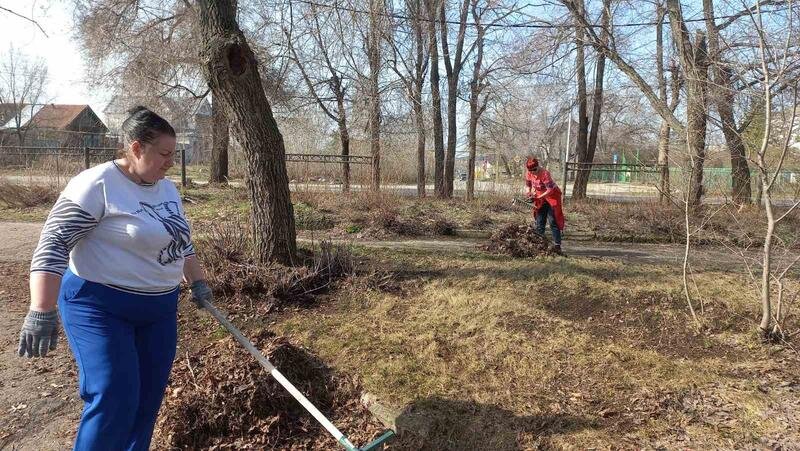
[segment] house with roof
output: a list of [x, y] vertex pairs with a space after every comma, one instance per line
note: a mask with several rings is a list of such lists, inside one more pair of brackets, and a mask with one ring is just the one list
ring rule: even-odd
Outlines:
[[54, 148], [75, 147], [97, 147], [116, 146], [107, 137], [108, 129], [95, 113], [89, 105], [43, 104], [0, 104], [0, 144], [7, 146], [21, 146]]

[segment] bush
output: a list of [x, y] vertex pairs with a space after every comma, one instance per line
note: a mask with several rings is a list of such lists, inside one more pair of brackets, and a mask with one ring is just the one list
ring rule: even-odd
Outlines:
[[355, 258], [347, 248], [323, 241], [315, 251], [298, 257], [300, 260], [296, 266], [285, 266], [278, 264], [261, 265], [254, 262], [251, 236], [242, 221], [233, 220], [225, 224], [218, 224], [211, 227], [208, 238], [198, 242], [199, 252], [205, 263], [209, 273], [209, 280], [216, 293], [235, 303], [245, 301], [249, 304], [257, 303], [265, 305], [267, 311], [288, 304], [306, 306], [311, 304], [317, 295], [323, 294], [332, 288], [337, 281], [350, 277], [355, 271]]
[[335, 226], [335, 222], [334, 218], [324, 213], [319, 211], [314, 207], [304, 202], [301, 202], [294, 205], [295, 227], [300, 230], [327, 230], [332, 228]]

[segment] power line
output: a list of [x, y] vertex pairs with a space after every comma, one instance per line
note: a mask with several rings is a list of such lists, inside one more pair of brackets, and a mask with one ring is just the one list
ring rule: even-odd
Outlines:
[[[573, 25], [562, 25], [549, 23], [542, 21], [544, 23], [493, 23], [479, 24], [485, 28], [518, 29], [568, 29], [573, 28]], [[371, 14], [371, 11], [341, 5], [320, 3], [312, 0], [289, 0], [290, 4], [294, 2], [301, 3], [316, 7], [328, 8], [334, 10], [362, 14]], [[378, 16], [395, 19], [406, 20], [418, 20], [422, 22], [433, 22], [439, 24], [460, 25], [460, 22], [455, 20], [448, 20], [442, 21], [438, 19], [430, 19], [423, 17], [415, 18], [402, 14], [381, 12], [383, 13], [374, 13]], [[646, 22], [613, 24], [613, 27], [631, 27], [654, 26], [659, 22]], [[735, 14], [714, 16], [712, 20], [729, 19], [736, 19], [744, 16], [740, 13]], [[704, 22], [706, 18], [696, 18], [694, 19], [685, 19], [683, 23]], [[777, 12], [784, 11], [791, 8], [791, 6], [777, 9], [766, 12]], [[479, 25], [474, 22], [466, 22], [467, 26], [475, 27]], [[669, 23], [668, 17], [664, 19], [663, 23]], [[595, 25], [597, 28], [601, 25]]]

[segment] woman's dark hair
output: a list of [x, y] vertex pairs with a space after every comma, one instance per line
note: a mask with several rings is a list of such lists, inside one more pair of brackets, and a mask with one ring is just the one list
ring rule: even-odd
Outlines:
[[146, 107], [142, 106], [135, 106], [127, 111], [130, 116], [122, 123], [121, 127], [124, 141], [126, 145], [134, 141], [138, 141], [143, 144], [148, 144], [153, 142], [159, 135], [164, 134], [174, 137], [176, 136], [175, 130], [166, 120]]

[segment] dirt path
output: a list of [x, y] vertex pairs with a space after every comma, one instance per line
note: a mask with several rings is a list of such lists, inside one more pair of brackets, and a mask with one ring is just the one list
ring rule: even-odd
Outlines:
[[6, 222], [0, 222], [0, 262], [21, 261], [30, 261], [34, 249], [38, 241], [39, 236], [42, 227], [42, 223]]
[[[43, 359], [27, 359], [18, 357], [16, 353], [19, 328], [27, 311], [28, 299], [27, 278], [28, 264], [24, 262], [0, 262], [0, 355], [0, 450], [61, 450], [70, 448], [82, 405], [77, 393], [76, 372], [71, 355], [62, 335], [56, 350]], [[3, 239], [3, 244], [8, 244], [9, 239]]]
[[[608, 258], [630, 263], [647, 264], [681, 265], [683, 256], [683, 246], [674, 244], [603, 243], [576, 241], [565, 241], [564, 248], [569, 256], [592, 258]], [[0, 261], [15, 261], [22, 262], [29, 261], [36, 244], [42, 227], [41, 223], [9, 222], [0, 222]], [[363, 246], [394, 249], [425, 250], [451, 252], [461, 252], [478, 251], [485, 240], [479, 239], [426, 238], [422, 239], [381, 240], [373, 241], [352, 241], [342, 240], [337, 242], [357, 244]], [[693, 265], [697, 268], [712, 270], [726, 270], [742, 268], [742, 259], [724, 248], [704, 246], [694, 248], [692, 256]], [[309, 242], [308, 238], [300, 238], [300, 242]]]

